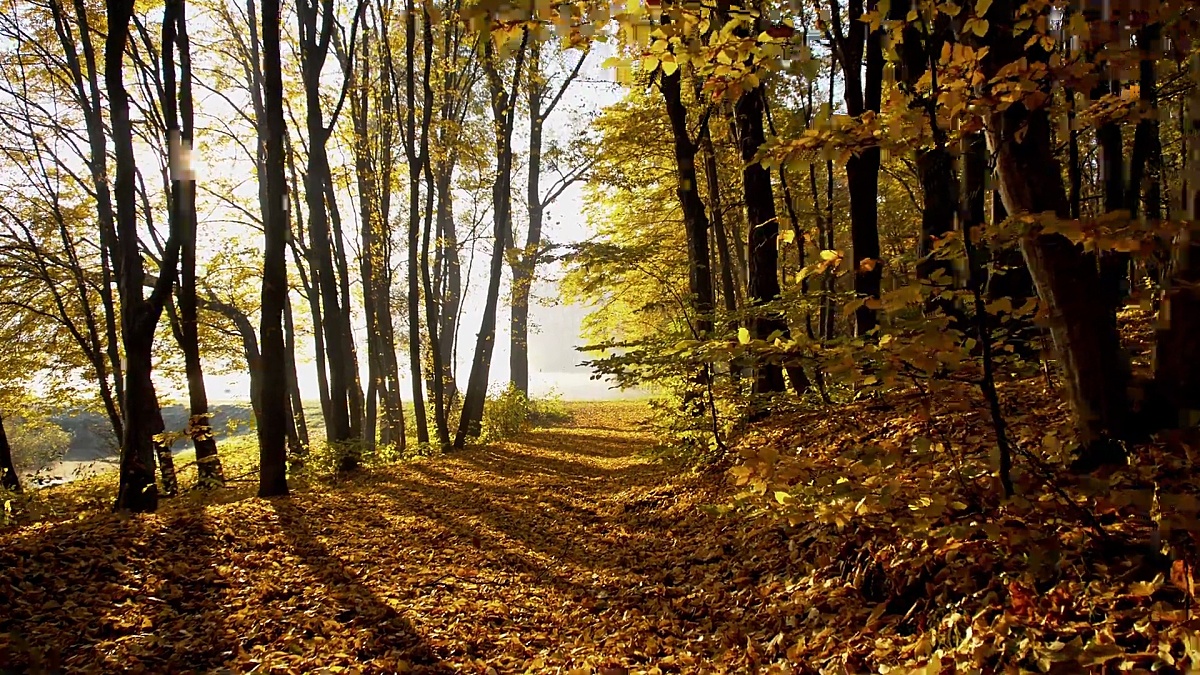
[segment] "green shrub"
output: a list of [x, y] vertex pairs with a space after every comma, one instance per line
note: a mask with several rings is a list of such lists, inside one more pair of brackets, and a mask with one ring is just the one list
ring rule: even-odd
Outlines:
[[506, 388], [497, 393], [490, 395], [485, 402], [483, 420], [483, 440], [488, 441], [499, 441], [511, 439], [529, 428], [530, 401], [510, 382]]
[[535, 427], [550, 427], [568, 423], [573, 419], [571, 414], [562, 398], [562, 394], [554, 389], [544, 397], [529, 399], [527, 418], [530, 424]]

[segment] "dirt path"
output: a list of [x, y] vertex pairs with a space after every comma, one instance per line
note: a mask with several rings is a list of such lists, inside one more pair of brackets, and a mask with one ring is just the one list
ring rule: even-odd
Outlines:
[[[738, 598], [752, 595], [752, 573], [728, 566], [738, 555], [736, 540], [718, 534], [719, 522], [699, 513], [696, 493], [680, 484], [698, 480], [645, 458], [651, 440], [635, 429], [641, 407], [608, 403], [580, 416], [571, 427], [531, 432], [522, 441], [391, 467], [339, 485], [311, 488], [281, 500], [238, 499], [229, 503], [192, 506], [176, 501], [154, 517], [129, 519], [100, 513], [64, 523], [26, 528], [0, 538], [0, 585], [1, 633], [13, 632], [69, 669], [171, 671], [220, 669], [307, 672], [320, 666], [336, 672], [626, 672], [655, 666], [667, 671], [740, 670], [749, 631], [769, 629], [740, 608]], [[25, 663], [18, 641], [0, 636], [0, 665]]]

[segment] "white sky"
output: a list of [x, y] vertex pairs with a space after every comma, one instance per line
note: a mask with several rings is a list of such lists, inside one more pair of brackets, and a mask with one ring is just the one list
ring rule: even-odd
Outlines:
[[[559, 270], [546, 268], [535, 288], [531, 309], [530, 360], [530, 389], [533, 396], [557, 392], [570, 400], [593, 400], [636, 395], [612, 389], [606, 381], [590, 380], [591, 370], [579, 364], [588, 357], [574, 349], [584, 343], [580, 336], [580, 326], [588, 308], [562, 302], [554, 278]], [[575, 82], [547, 122], [545, 146], [571, 138], [587, 124], [584, 117], [619, 99], [622, 92], [598, 66], [605, 56], [598, 53], [591, 56], [579, 81]], [[476, 249], [473, 273], [466, 295], [459, 341], [456, 378], [463, 384], [468, 377], [486, 289], [487, 257], [492, 246], [489, 239]], [[569, 187], [547, 211], [542, 239], [564, 244], [586, 240], [592, 232], [584, 214], [582, 182]], [[506, 266], [497, 321], [497, 339], [489, 377], [492, 387], [503, 386], [509, 379], [509, 311], [506, 303], [510, 280]], [[210, 400], [246, 400], [249, 392], [248, 375], [239, 372], [206, 375]], [[299, 383], [305, 399], [318, 399], [317, 371], [313, 360], [311, 339], [305, 339], [297, 345]], [[514, 177], [514, 214], [518, 223], [518, 238], [524, 239], [524, 175]], [[525, 118], [519, 114], [513, 143], [519, 155], [527, 154], [527, 131], [520, 127]], [[400, 360], [404, 398], [411, 399], [407, 351], [401, 349]], [[295, 313], [307, 315], [307, 307], [301, 298], [293, 297]], [[360, 367], [365, 378], [365, 356], [360, 345]], [[408, 254], [401, 245], [393, 254], [403, 259]], [[464, 252], [463, 268], [466, 275], [469, 252]], [[460, 204], [459, 229], [465, 227]], [[211, 170], [220, 170], [211, 159], [207, 160]], [[406, 199], [407, 191], [402, 189], [396, 199]], [[524, 172], [524, 160], [519, 158], [518, 171]], [[343, 218], [354, 217], [343, 208]], [[356, 320], [356, 331], [361, 334], [362, 326]], [[490, 214], [484, 228], [490, 232]], [[543, 179], [543, 190], [549, 181], [549, 175]]]

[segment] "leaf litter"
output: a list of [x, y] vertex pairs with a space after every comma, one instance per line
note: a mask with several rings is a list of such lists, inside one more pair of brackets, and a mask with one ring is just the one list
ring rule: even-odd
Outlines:
[[[901, 397], [895, 408], [867, 402], [846, 406], [839, 416], [809, 413], [777, 418], [744, 434], [737, 445], [747, 460], [733, 469], [735, 488], [719, 468], [694, 473], [653, 459], [645, 452], [655, 441], [637, 426], [646, 411], [639, 404], [597, 404], [581, 410], [570, 427], [534, 431], [513, 442], [377, 469], [335, 484], [312, 484], [288, 498], [169, 502], [157, 515], [132, 518], [93, 511], [0, 533], [0, 666], [36, 671], [436, 673], [882, 672], [1080, 672], [1091, 669], [1185, 668], [1200, 656], [1191, 566], [1181, 559], [1168, 566], [1169, 575], [1148, 574], [1128, 551], [1104, 553], [1073, 518], [1052, 503], [982, 504], [971, 483], [953, 478], [950, 452], [913, 452], [885, 472], [897, 496], [888, 506], [868, 495], [885, 492], [853, 450], [875, 441], [902, 447], [930, 430], [921, 399]], [[863, 479], [838, 499], [819, 500], [803, 491], [833, 475]], [[987, 445], [965, 406], [932, 412], [966, 416], [950, 435]], [[1116, 535], [1132, 521], [1129, 506], [1113, 505], [1106, 526]], [[1016, 429], [1054, 423], [1052, 415], [1016, 419]], [[1026, 553], [1051, 541], [1050, 561], [1033, 561]], [[822, 441], [798, 451], [800, 437]]]

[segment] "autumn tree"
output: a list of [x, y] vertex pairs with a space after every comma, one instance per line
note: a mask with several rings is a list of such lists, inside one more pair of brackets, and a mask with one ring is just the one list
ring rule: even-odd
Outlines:
[[261, 396], [261, 419], [258, 431], [260, 450], [260, 476], [258, 494], [262, 497], [286, 495], [288, 491], [286, 476], [287, 379], [283, 327], [283, 314], [288, 290], [286, 256], [289, 227], [285, 198], [288, 193], [284, 169], [284, 138], [283, 91], [280, 49], [280, 7], [277, 0], [262, 0], [263, 102], [265, 117], [265, 136], [264, 171], [266, 179], [264, 225], [264, 257], [262, 291], [261, 335], [263, 344]]
[[[582, 178], [589, 163], [586, 159], [568, 157], [562, 150], [553, 149], [547, 158], [545, 145], [545, 125], [572, 84], [578, 77], [590, 51], [584, 48], [571, 68], [556, 82], [543, 60], [544, 47], [535, 41], [529, 48], [527, 98], [528, 111], [527, 206], [528, 227], [524, 245], [518, 248], [513, 241], [513, 252], [509, 257], [512, 278], [510, 332], [510, 379], [515, 389], [529, 396], [529, 354], [528, 345], [530, 300], [539, 259], [542, 255], [543, 226], [546, 210], [573, 184]], [[541, 179], [546, 159], [553, 162], [560, 176], [543, 195]]]
[[[152, 349], [157, 323], [175, 280], [179, 246], [175, 232], [168, 243], [156, 283], [148, 299], [143, 294], [145, 275], [138, 232], [135, 180], [136, 170], [128, 93], [125, 89], [123, 68], [125, 51], [133, 9], [133, 0], [115, 0], [108, 5], [108, 35], [106, 39], [104, 75], [110, 109], [111, 138], [114, 150], [115, 170], [113, 193], [116, 210], [116, 264], [121, 302], [121, 331], [126, 362], [125, 379], [124, 433], [121, 452], [120, 485], [115, 508], [137, 512], [152, 511], [157, 508], [158, 494], [154, 476], [155, 458], [153, 435], [161, 432], [152, 425], [160, 415], [152, 379]], [[173, 163], [181, 160], [173, 156]]]
[[[496, 321], [500, 287], [512, 211], [511, 187], [512, 183], [513, 149], [512, 141], [518, 92], [530, 38], [528, 27], [518, 24], [519, 38], [510, 27], [498, 26], [484, 40], [483, 67], [487, 77], [491, 108], [494, 123], [495, 179], [492, 186], [493, 246], [489, 267], [488, 282], [480, 328], [476, 341], [470, 374], [454, 443], [455, 449], [464, 447], [466, 439], [480, 434], [493, 350], [495, 345]], [[511, 44], [516, 42], [512, 81], [506, 83], [500, 69], [503, 55], [514, 51]]]

